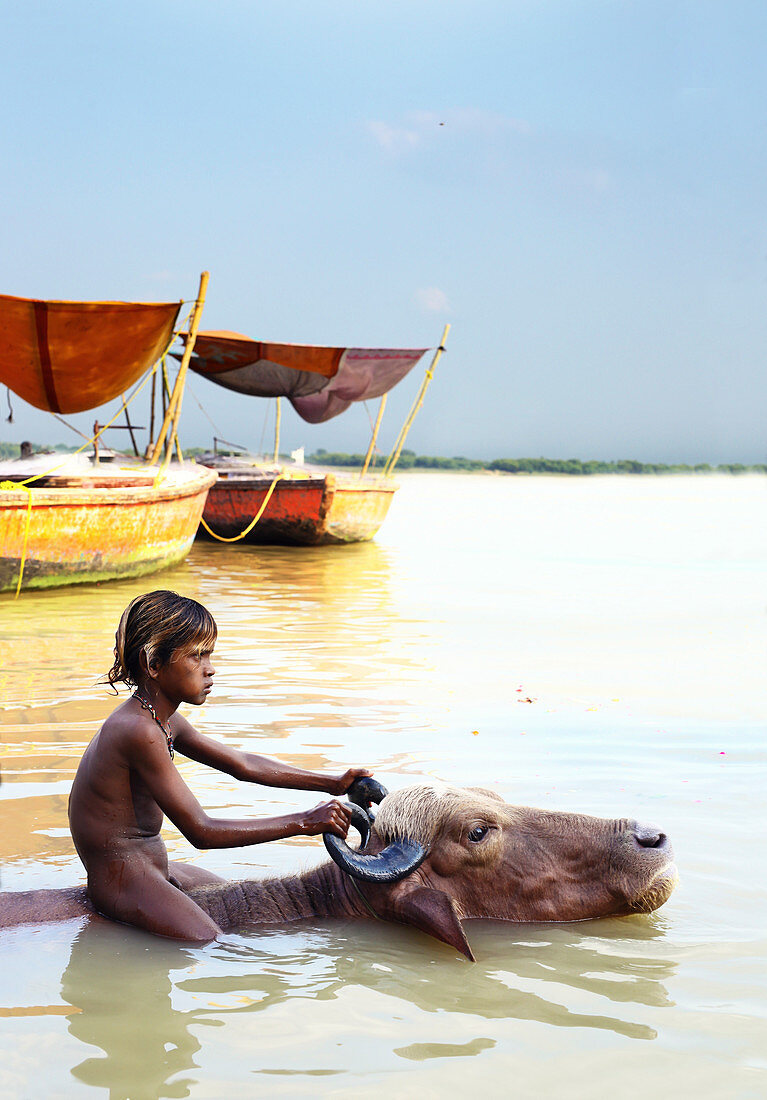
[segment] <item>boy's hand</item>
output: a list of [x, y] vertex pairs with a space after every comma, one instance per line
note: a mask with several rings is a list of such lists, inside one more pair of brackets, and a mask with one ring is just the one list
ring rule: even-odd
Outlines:
[[345, 840], [351, 821], [351, 810], [339, 802], [333, 800], [326, 803], [321, 803], [312, 810], [302, 816], [302, 831], [308, 835], [316, 835], [329, 832]]
[[330, 780], [328, 787], [328, 793], [335, 795], [341, 795], [347, 792], [352, 783], [359, 778], [372, 776], [371, 769], [359, 768], [350, 768], [341, 776]]

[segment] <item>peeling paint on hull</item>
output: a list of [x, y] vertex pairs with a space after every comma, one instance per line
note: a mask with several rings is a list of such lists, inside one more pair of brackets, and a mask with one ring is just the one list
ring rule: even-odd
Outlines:
[[347, 481], [335, 481], [322, 539], [322, 543], [344, 543], [370, 540], [377, 533], [387, 514], [398, 485], [392, 479], [371, 483]]
[[[398, 485], [392, 480], [342, 480], [333, 475], [316, 474], [305, 478], [287, 478], [278, 482], [259, 521], [242, 541], [250, 544], [315, 545], [367, 541], [373, 538], [382, 524]], [[274, 479], [273, 475], [238, 475], [229, 477], [223, 475], [209, 493], [204, 512], [204, 519], [214, 532], [222, 537], [233, 538], [245, 530], [259, 510]], [[201, 526], [200, 537], [210, 537]]]
[[24, 560], [23, 589], [119, 579], [151, 573], [180, 562], [189, 552], [215, 472], [201, 467], [180, 477], [170, 472], [158, 487], [119, 484], [98, 488], [79, 486], [33, 488], [27, 546], [24, 554], [28, 494], [22, 490], [0, 491], [0, 592], [16, 588], [20, 564]]

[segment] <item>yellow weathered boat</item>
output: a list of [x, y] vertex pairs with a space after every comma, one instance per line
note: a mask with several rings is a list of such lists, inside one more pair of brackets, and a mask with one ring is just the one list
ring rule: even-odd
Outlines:
[[[189, 329], [186, 350], [172, 393], [168, 389], [166, 411], [156, 440], [150, 439], [145, 460], [130, 461], [120, 456], [108, 463], [99, 458], [98, 439], [106, 426], [94, 426], [93, 456], [36, 455], [0, 464], [0, 591], [115, 579], [149, 573], [180, 562], [190, 550], [216, 472], [184, 461], [170, 461], [174, 445], [180, 454], [176, 432], [185, 375], [208, 279], [204, 273]], [[33, 406], [59, 415], [96, 408], [124, 393], [161, 359], [176, 335], [175, 323], [182, 303], [58, 302], [0, 296], [0, 381]]]
[[114, 477], [94, 479], [91, 471], [84, 471], [81, 479], [71, 473], [58, 485], [52, 476], [44, 487], [33, 486], [25, 493], [10, 481], [0, 483], [0, 519], [0, 592], [17, 588], [20, 574], [23, 588], [35, 588], [82, 582], [102, 581], [151, 573], [177, 563], [188, 555], [202, 514], [208, 490], [216, 479], [216, 472], [188, 463], [174, 468], [156, 484], [151, 476], [145, 480], [115, 471]]

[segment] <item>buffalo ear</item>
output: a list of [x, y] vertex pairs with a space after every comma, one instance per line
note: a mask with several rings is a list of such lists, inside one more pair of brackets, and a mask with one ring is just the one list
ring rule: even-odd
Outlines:
[[471, 961], [475, 959], [461, 925], [454, 901], [444, 892], [424, 887], [419, 887], [399, 897], [387, 916], [401, 923], [414, 926], [429, 935], [442, 941], [458, 950]]

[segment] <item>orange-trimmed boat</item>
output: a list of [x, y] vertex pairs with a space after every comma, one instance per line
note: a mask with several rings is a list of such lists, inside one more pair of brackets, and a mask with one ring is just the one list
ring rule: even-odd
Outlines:
[[392, 478], [360, 479], [356, 476], [297, 469], [242, 465], [231, 459], [207, 459], [218, 471], [218, 480], [209, 493], [204, 512], [205, 523], [199, 532], [202, 537], [236, 539], [245, 531], [243, 541], [257, 545], [272, 544], [312, 546], [367, 541], [374, 537], [384, 520], [398, 485]]
[[[179, 563], [191, 548], [209, 489], [216, 479], [216, 472], [193, 463], [170, 461], [172, 446], [178, 447], [176, 430], [184, 378], [208, 282], [204, 273], [189, 330], [187, 348], [156, 440], [147, 447], [148, 461], [100, 461], [97, 440], [104, 428], [95, 427], [93, 456], [33, 455], [0, 464], [0, 591], [115, 579], [149, 573]], [[0, 381], [33, 406], [54, 413], [71, 413], [99, 407], [127, 390], [163, 356], [176, 335], [175, 326], [181, 303], [55, 302], [0, 296]]]
[[[419, 361], [427, 349], [370, 349], [263, 343], [232, 332], [203, 332], [198, 335], [189, 368], [218, 385], [248, 396], [278, 398], [287, 397], [298, 414], [310, 424], [323, 422], [347, 410], [352, 403], [380, 396], [382, 404], [361, 474], [341, 474], [302, 465], [279, 468], [239, 456], [209, 455], [197, 460], [217, 468], [219, 479], [208, 495], [200, 536], [259, 544], [321, 545], [365, 541], [374, 537], [385, 518], [398, 485], [391, 475], [406, 435], [404, 428], [382, 475], [367, 475], [387, 394]], [[406, 427], [412, 422], [448, 332], [447, 326]], [[279, 454], [279, 420], [277, 416], [274, 455]]]

